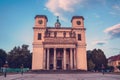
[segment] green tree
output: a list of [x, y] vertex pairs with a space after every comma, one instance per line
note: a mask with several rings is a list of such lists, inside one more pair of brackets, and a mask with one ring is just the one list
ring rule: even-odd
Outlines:
[[102, 64], [106, 67], [107, 65], [107, 60], [105, 55], [103, 51], [100, 49], [96, 50], [98, 49], [95, 49], [91, 52], [92, 54], [91, 58], [92, 56], [92, 60], [95, 65], [95, 69], [97, 70], [101, 70]]
[[4, 65], [6, 60], [7, 54], [3, 49], [0, 49], [0, 68]]
[[91, 59], [89, 60], [88, 61], [87, 66], [88, 64], [88, 69], [89, 71], [94, 70], [95, 65]]
[[89, 71], [94, 70], [95, 65], [92, 60], [92, 56], [91, 58], [92, 54], [91, 52], [93, 51], [88, 50], [87, 53], [87, 67]]
[[98, 49], [93, 49], [92, 51], [90, 50], [87, 51], [87, 60], [88, 70], [93, 70], [94, 67], [94, 70], [101, 70], [102, 63], [106, 68], [107, 64], [107, 60], [105, 55], [103, 51], [100, 49], [96, 50]]
[[14, 47], [13, 50], [10, 51], [7, 58], [8, 63], [9, 67], [14, 68], [20, 68], [22, 64], [23, 64], [25, 68], [31, 68], [32, 59], [32, 55], [31, 54], [29, 49], [28, 51], [28, 45], [22, 45], [22, 47], [17, 46], [19, 47]]

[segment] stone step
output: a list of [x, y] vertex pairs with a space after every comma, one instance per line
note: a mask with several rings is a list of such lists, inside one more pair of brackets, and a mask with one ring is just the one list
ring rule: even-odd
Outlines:
[[75, 73], [85, 73], [87, 71], [81, 70], [31, 70], [30, 73], [34, 73], [43, 74], [62, 74]]

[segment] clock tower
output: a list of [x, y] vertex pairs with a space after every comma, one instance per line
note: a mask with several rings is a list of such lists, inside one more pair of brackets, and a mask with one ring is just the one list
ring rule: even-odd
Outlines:
[[43, 53], [44, 49], [43, 51], [43, 45], [45, 33], [48, 19], [47, 18], [45, 15], [36, 15], [35, 18], [35, 26], [33, 27], [34, 33], [33, 48], [33, 53], [32, 57], [33, 55], [32, 60], [32, 65], [33, 63], [32, 68], [33, 70], [38, 69], [43, 69], [43, 64], [42, 66], [43, 62], [43, 55], [44, 51]]
[[87, 71], [87, 67], [86, 64], [87, 66], [86, 55], [86, 45], [85, 32], [86, 29], [84, 27], [84, 17], [82, 16], [73, 16], [71, 20], [72, 26], [73, 33], [74, 31], [76, 34], [77, 48], [76, 47], [77, 53], [77, 69], [84, 69], [82, 70], [86, 69]]
[[46, 16], [44, 15], [36, 15], [35, 18], [35, 27], [44, 28], [47, 26], [47, 22], [48, 20]]
[[84, 20], [83, 16], [73, 16], [71, 21], [72, 23], [72, 28], [83, 28], [84, 26]]

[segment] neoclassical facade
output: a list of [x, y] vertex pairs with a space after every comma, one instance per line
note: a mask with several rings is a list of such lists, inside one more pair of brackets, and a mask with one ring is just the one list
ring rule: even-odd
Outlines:
[[35, 18], [35, 26], [33, 27], [34, 33], [33, 47], [32, 64], [32, 70], [60, 70], [58, 69], [65, 70], [87, 70], [87, 66], [86, 51], [86, 46], [85, 33], [84, 22], [84, 18], [81, 16], [73, 16], [71, 20], [72, 26], [73, 27], [61, 27], [61, 22], [60, 24], [59, 19], [57, 16], [57, 20], [54, 26], [55, 27], [47, 27], [48, 18], [44, 15], [36, 15]]

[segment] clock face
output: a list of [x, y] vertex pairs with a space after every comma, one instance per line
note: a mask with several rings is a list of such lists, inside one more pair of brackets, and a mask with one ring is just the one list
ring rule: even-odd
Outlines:
[[82, 23], [79, 21], [76, 22], [78, 26], [79, 25]]
[[39, 20], [38, 23], [41, 24], [44, 22], [41, 20]]

